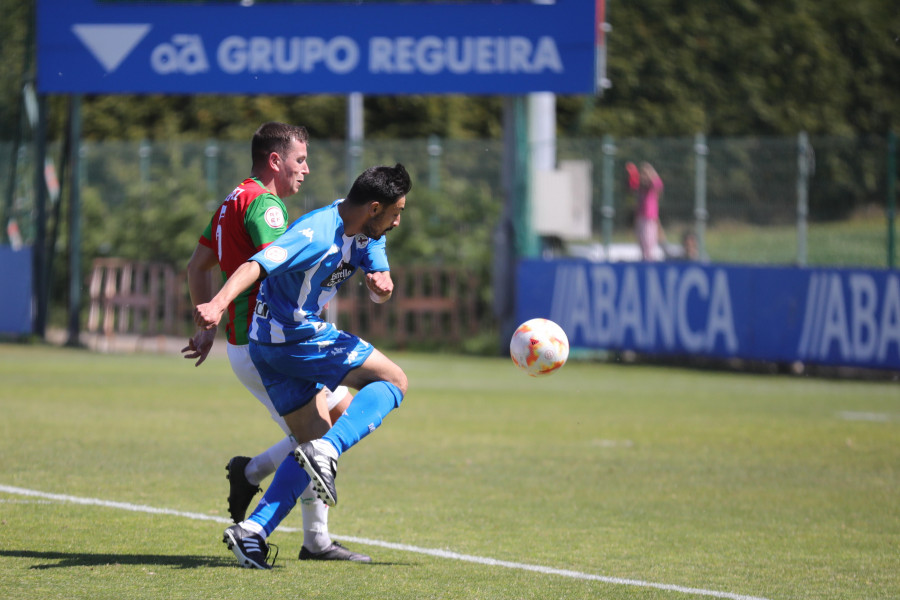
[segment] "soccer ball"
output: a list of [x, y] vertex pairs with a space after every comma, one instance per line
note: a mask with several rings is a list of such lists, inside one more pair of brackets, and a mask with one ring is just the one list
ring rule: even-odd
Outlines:
[[569, 344], [566, 334], [559, 325], [552, 321], [542, 318], [535, 318], [522, 323], [515, 331], [510, 342], [510, 353], [513, 363], [531, 376], [547, 375], [556, 372], [565, 364], [569, 353]]

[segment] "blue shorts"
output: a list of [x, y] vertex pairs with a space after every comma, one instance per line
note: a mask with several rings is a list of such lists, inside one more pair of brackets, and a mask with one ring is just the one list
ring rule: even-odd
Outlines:
[[372, 345], [356, 336], [339, 330], [330, 323], [324, 330], [311, 337], [300, 341], [274, 345], [259, 344], [250, 340], [250, 356], [260, 376], [275, 409], [279, 415], [284, 416], [306, 405], [324, 385], [335, 390], [349, 371], [362, 365], [375, 349]]

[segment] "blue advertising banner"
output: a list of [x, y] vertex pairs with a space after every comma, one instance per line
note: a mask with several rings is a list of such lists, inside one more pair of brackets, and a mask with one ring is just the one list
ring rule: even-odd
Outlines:
[[129, 2], [110, 0], [37, 0], [38, 90], [43, 93], [223, 93], [246, 94], [306, 93], [429, 94], [433, 93], [516, 94], [538, 91], [587, 94], [595, 90], [595, 3], [584, 0], [557, 0], [553, 4], [509, 3], [443, 4], [330, 2], [326, 3], [238, 3]]
[[0, 281], [5, 282], [4, 292], [0, 297], [0, 334], [25, 335], [32, 333], [33, 328], [32, 317], [32, 260], [33, 254], [30, 246], [15, 250], [8, 246], [0, 246]]
[[856, 366], [865, 368], [900, 369], [900, 275], [897, 271], [708, 265], [689, 263], [597, 263], [572, 259], [555, 261], [526, 260], [519, 263], [517, 275], [517, 321], [543, 316], [559, 323], [568, 335], [572, 346], [599, 349], [632, 350], [650, 354], [730, 357], [777, 362], [801, 361], [813, 364]]

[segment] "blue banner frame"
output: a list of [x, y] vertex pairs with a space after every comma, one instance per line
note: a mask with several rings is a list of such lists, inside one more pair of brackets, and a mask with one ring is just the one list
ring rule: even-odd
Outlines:
[[900, 275], [896, 270], [830, 269], [712, 265], [689, 263], [596, 263], [579, 260], [523, 260], [517, 270], [517, 321], [544, 316], [562, 325], [574, 347], [633, 351], [662, 355], [685, 355], [845, 366], [900, 370]]
[[492, 4], [351, 4], [214, 4], [116, 3], [93, 0], [37, 0], [38, 91], [45, 93], [293, 94], [298, 93], [439, 94], [519, 94], [538, 91], [575, 94], [595, 91], [595, 3], [584, 0], [558, 0], [553, 4], [510, 3]]

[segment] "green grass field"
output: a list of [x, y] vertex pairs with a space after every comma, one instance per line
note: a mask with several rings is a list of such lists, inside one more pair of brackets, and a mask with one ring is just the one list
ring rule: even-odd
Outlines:
[[[885, 268], [887, 264], [887, 225], [884, 217], [857, 217], [840, 222], [810, 223], [808, 227], [807, 250], [807, 264], [811, 266]], [[709, 255], [713, 261], [739, 263], [753, 262], [764, 264], [795, 264], [797, 256], [797, 231], [795, 226], [758, 226], [730, 224], [711, 229], [707, 238]], [[895, 262], [897, 257], [895, 248]]]
[[[220, 540], [226, 515], [224, 465], [232, 455], [256, 453], [279, 438], [281, 432], [234, 378], [224, 358], [215, 357], [198, 369], [175, 355], [116, 356], [36, 346], [0, 345], [0, 598], [333, 599], [659, 599], [723, 598], [897, 599], [900, 595], [900, 388], [896, 382], [860, 382], [573, 362], [557, 375], [537, 381], [517, 372], [508, 360], [413, 354], [392, 355], [410, 377], [410, 394], [379, 430], [342, 458], [338, 484], [341, 503], [331, 513], [331, 534], [374, 558], [373, 565], [301, 563], [295, 559], [303, 538], [298, 509], [270, 539], [281, 548], [276, 568], [269, 572], [242, 570]], [[176, 511], [161, 515], [141, 506]]]
[[[842, 221], [809, 223], [807, 235], [807, 265], [819, 267], [845, 267], [886, 268], [888, 264], [888, 244], [887, 221], [883, 215], [870, 213], [856, 216]], [[755, 225], [728, 221], [709, 224], [705, 234], [707, 254], [712, 262], [743, 264], [782, 265], [795, 265], [797, 260], [798, 244], [796, 225]], [[679, 243], [682, 234], [691, 225], [679, 224], [666, 225], [666, 234], [672, 243]], [[615, 231], [614, 241], [620, 243], [635, 243], [634, 234], [630, 228]], [[895, 265], [900, 259], [900, 248], [895, 247], [894, 254]]]

